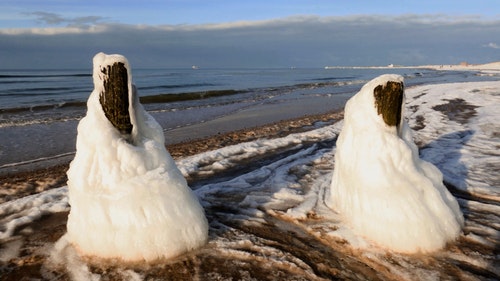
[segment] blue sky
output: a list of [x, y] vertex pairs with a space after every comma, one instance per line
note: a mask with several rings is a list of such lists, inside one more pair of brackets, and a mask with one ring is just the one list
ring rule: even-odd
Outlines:
[[43, 12], [58, 15], [62, 18], [71, 19], [90, 17], [96, 17], [102, 22], [110, 22], [128, 24], [145, 24], [149, 25], [170, 24], [195, 24], [261, 20], [273, 19], [299, 15], [333, 16], [364, 15], [438, 14], [453, 16], [471, 16], [496, 17], [500, 16], [500, 4], [495, 0], [457, 0], [383, 1], [363, 0], [345, 1], [323, 0], [254, 0], [250, 1], [208, 0], [156, 0], [136, 1], [126, 0], [122, 1], [114, 0], [105, 1], [85, 0], [3, 0], [0, 4], [0, 28], [20, 28], [58, 26], [63, 26], [66, 22], [52, 23], [44, 22], [37, 13]]
[[95, 52], [122, 53], [140, 67], [183, 67], [197, 64], [207, 67], [320, 67], [326, 65], [383, 65], [391, 63], [408, 65], [427, 64], [450, 64], [465, 61], [480, 63], [500, 60], [500, 3], [496, 0], [457, 0], [386, 1], [280, 0], [227, 1], [218, 0], [126, 1], [1, 0], [0, 8], [0, 68], [23, 68], [26, 63], [39, 68], [52, 67], [85, 67]]

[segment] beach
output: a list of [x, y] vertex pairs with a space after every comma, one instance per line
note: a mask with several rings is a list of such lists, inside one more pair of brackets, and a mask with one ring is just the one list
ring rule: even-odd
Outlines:
[[[330, 183], [334, 167], [335, 142], [342, 128], [343, 106], [349, 95], [335, 96], [322, 93], [304, 98], [300, 95], [280, 97], [199, 122], [165, 129], [166, 146], [205, 210], [209, 223], [209, 240], [206, 246], [171, 260], [159, 260], [153, 263], [123, 263], [119, 261], [77, 256], [63, 240], [69, 208], [67, 201], [66, 172], [74, 151], [57, 148], [52, 157], [39, 156], [39, 160], [3, 167], [1, 175], [0, 216], [1, 229], [0, 280], [17, 280], [32, 278], [47, 280], [158, 280], [329, 280], [336, 279], [379, 280], [496, 280], [500, 275], [498, 259], [500, 244], [500, 195], [498, 191], [500, 164], [498, 126], [500, 83], [496, 81], [413, 85], [406, 89], [405, 117], [413, 131], [422, 158], [436, 165], [442, 172], [446, 186], [457, 199], [465, 217], [465, 227], [458, 239], [437, 252], [425, 254], [401, 254], [386, 250], [355, 234], [339, 214], [332, 211], [323, 203], [323, 196]], [[167, 118], [158, 113], [152, 114], [157, 119]]]

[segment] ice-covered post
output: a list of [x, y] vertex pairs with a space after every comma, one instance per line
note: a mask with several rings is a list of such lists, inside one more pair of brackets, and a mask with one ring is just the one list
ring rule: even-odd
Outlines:
[[348, 101], [345, 107], [343, 127], [336, 144], [334, 172], [330, 189], [325, 195], [325, 202], [330, 208], [339, 212], [354, 231], [381, 246], [395, 251], [408, 253], [433, 251], [439, 249], [459, 235], [464, 220], [456, 200], [443, 185], [441, 172], [433, 165], [419, 158], [418, 150], [413, 140], [411, 131], [403, 117], [404, 113], [404, 88], [403, 77], [396, 75], [382, 75], [365, 84], [361, 90]]
[[93, 59], [94, 67], [93, 71], [94, 89], [87, 102], [87, 112], [78, 125], [77, 150], [68, 172], [69, 201], [71, 208], [67, 224], [68, 233], [64, 236], [82, 255], [136, 261], [175, 257], [205, 244], [208, 238], [208, 224], [203, 210], [197, 198], [190, 189], [185, 179], [165, 147], [163, 130], [150, 114], [146, 112], [140, 103], [134, 86], [131, 81], [131, 70], [127, 59], [120, 55], [107, 55], [99, 52]]

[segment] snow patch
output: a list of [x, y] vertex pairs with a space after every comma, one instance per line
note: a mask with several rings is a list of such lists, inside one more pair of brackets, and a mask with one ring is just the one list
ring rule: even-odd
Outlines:
[[37, 194], [24, 197], [17, 200], [7, 202], [0, 205], [0, 225], [2, 226], [0, 229], [0, 239], [6, 239], [12, 236], [17, 229], [22, 226], [30, 223], [38, 219], [44, 215], [54, 213], [67, 211], [69, 210], [67, 194], [67, 187], [62, 187]]

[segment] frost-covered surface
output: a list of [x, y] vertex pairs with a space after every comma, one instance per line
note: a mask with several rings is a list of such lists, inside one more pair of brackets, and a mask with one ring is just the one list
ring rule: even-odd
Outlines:
[[[87, 103], [88, 110], [86, 116], [78, 123], [77, 152], [68, 172], [69, 202], [71, 209], [68, 219], [68, 233], [65, 239], [76, 247], [81, 254], [108, 258], [120, 258], [128, 261], [135, 260], [154, 260], [160, 258], [171, 258], [201, 246], [206, 243], [208, 232], [208, 225], [202, 208], [197, 199], [193, 194], [169, 153], [165, 149], [163, 131], [161, 127], [141, 106], [131, 84], [130, 68], [125, 58], [118, 55], [105, 55], [101, 53], [94, 57], [94, 89]], [[130, 108], [129, 112], [133, 129], [129, 140], [121, 134], [107, 119], [99, 101], [99, 95], [104, 91], [103, 80], [100, 76], [101, 69], [116, 62], [122, 62], [128, 70]]]
[[[498, 189], [500, 179], [498, 120], [500, 116], [500, 81], [462, 84], [426, 85], [406, 90], [406, 115], [410, 127], [415, 129], [414, 138], [421, 148], [421, 157], [437, 166], [443, 173], [445, 181], [458, 201], [465, 220], [462, 235], [443, 249], [432, 253], [408, 255], [395, 253], [379, 247], [355, 234], [340, 216], [331, 211], [321, 200], [330, 185], [334, 166], [335, 140], [342, 127], [341, 123], [277, 139], [259, 140], [204, 153], [178, 161], [179, 170], [192, 179], [192, 185], [206, 212], [210, 226], [208, 244], [197, 251], [170, 261], [147, 266], [104, 263], [94, 259], [77, 259], [63, 242], [54, 246], [50, 241], [43, 244], [46, 249], [52, 249], [52, 259], [41, 268], [43, 279], [56, 279], [62, 275], [78, 278], [141, 280], [174, 276], [178, 279], [223, 280], [237, 279], [246, 280], [330, 280], [336, 278], [358, 280], [497, 280], [499, 276], [500, 204]], [[2, 238], [2, 261], [15, 260], [27, 249], [23, 244], [21, 226], [37, 219], [36, 212], [51, 213], [66, 209], [66, 187], [0, 205], [0, 218]], [[14, 223], [6, 224], [14, 217], [19, 219]]]
[[350, 224], [357, 233], [388, 249], [404, 253], [426, 252], [436, 250], [445, 246], [448, 241], [453, 241], [459, 234], [464, 221], [456, 200], [448, 191], [442, 181], [442, 175], [434, 165], [420, 159], [407, 122], [401, 118], [397, 125], [389, 126], [377, 112], [374, 93], [375, 88], [381, 86], [385, 87], [388, 82], [403, 82], [403, 77], [398, 75], [383, 75], [369, 82], [347, 102], [344, 112], [344, 125], [336, 143], [335, 168], [331, 186], [325, 200], [332, 209], [338, 211], [344, 218], [345, 223]]
[[408, 117], [410, 126], [420, 129], [415, 139], [424, 147], [419, 151], [423, 158], [439, 167], [444, 175], [444, 180], [464, 192], [491, 199], [496, 201], [500, 195], [500, 124], [499, 120], [500, 102], [500, 88], [498, 82], [473, 82], [465, 83], [445, 84], [419, 87], [408, 91], [410, 96], [415, 98], [408, 101]]
[[7, 202], [0, 205], [0, 211], [1, 217], [0, 221], [2, 226], [0, 229], [0, 239], [7, 239], [13, 235], [15, 230], [20, 226], [30, 223], [45, 215], [52, 213], [68, 211], [69, 210], [67, 193], [67, 186], [51, 190], [34, 195], [27, 196], [20, 199]]

